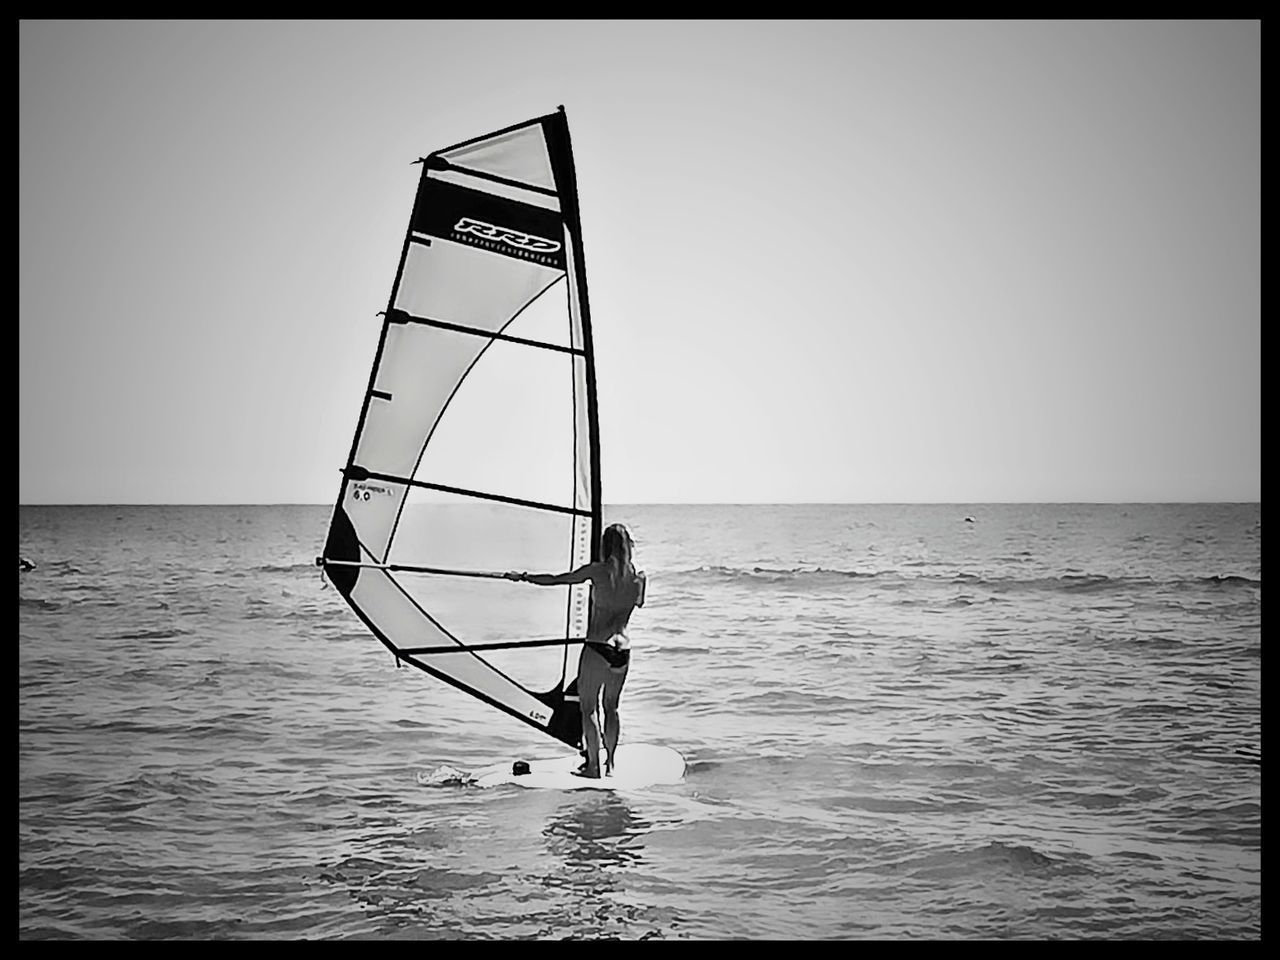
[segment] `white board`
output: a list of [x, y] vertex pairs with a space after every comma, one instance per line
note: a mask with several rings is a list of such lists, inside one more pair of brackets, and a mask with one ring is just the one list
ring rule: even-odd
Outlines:
[[[679, 782], [684, 776], [685, 760], [680, 753], [668, 747], [641, 743], [621, 744], [615, 752], [615, 768], [612, 774], [594, 780], [574, 774], [583, 761], [579, 754], [550, 758], [527, 760], [531, 772], [520, 775], [513, 774], [514, 759], [482, 768], [473, 772], [471, 781], [475, 786], [484, 787], [511, 784], [534, 788], [574, 790], [583, 789], [625, 790]], [[601, 771], [604, 769], [604, 751], [601, 751]]]

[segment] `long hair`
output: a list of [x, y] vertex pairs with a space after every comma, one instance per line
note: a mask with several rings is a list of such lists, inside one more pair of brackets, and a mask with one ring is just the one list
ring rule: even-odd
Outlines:
[[616, 583], [619, 575], [624, 573], [630, 577], [634, 577], [634, 567], [632, 562], [633, 540], [627, 528], [623, 524], [613, 523], [604, 530], [601, 541], [601, 558], [610, 566], [611, 580]]

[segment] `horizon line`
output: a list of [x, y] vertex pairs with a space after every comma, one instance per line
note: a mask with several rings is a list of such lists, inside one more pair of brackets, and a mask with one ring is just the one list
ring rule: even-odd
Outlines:
[[[603, 508], [628, 507], [742, 506], [931, 506], [1082, 505], [1260, 505], [1260, 499], [1230, 499], [1162, 500], [1041, 500], [1029, 499], [1007, 500], [837, 500], [750, 501], [639, 501], [604, 503]], [[19, 507], [329, 507], [336, 505], [331, 501], [319, 502], [288, 501], [236, 502], [156, 501], [121, 501], [83, 502], [20, 502]], [[445, 502], [425, 502], [414, 506], [468, 506], [473, 505]]]

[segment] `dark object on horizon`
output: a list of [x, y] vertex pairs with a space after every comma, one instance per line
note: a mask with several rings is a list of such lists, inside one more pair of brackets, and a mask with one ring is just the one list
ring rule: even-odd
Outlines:
[[21, 572], [26, 572], [35, 569], [36, 565], [28, 559], [20, 556], [20, 562], [19, 567]]
[[530, 772], [530, 767], [528, 763], [524, 761], [516, 761], [513, 765], [512, 771], [513, 775], [519, 776], [529, 774]]
[[964, 519], [964, 522], [971, 523], [975, 523], [976, 521], [974, 517], [970, 516], [966, 516]]

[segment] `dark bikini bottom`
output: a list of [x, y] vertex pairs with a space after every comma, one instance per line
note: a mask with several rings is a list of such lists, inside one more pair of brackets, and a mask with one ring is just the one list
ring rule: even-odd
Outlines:
[[601, 655], [612, 668], [628, 667], [630, 658], [630, 649], [619, 649], [609, 645], [590, 642], [585, 645]]

